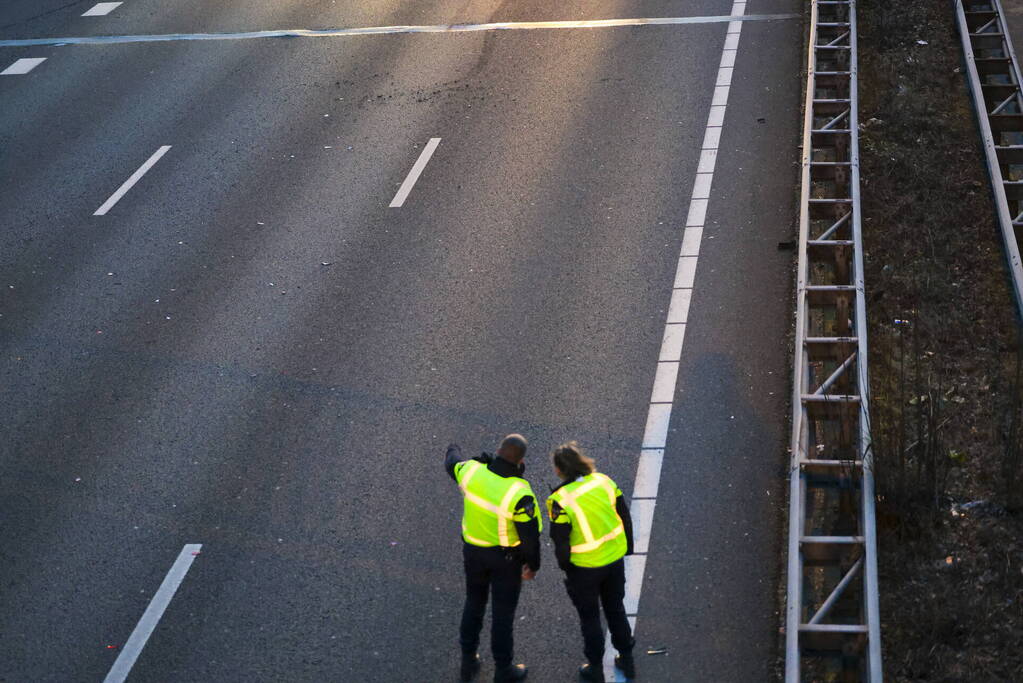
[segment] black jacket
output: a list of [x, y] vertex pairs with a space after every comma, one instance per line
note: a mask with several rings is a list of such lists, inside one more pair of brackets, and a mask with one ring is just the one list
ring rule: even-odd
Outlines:
[[[514, 508], [516, 512], [524, 512], [532, 518], [527, 522], [514, 522], [521, 543], [515, 550], [525, 564], [534, 572], [539, 570], [541, 562], [540, 553], [538, 517], [540, 513], [534, 496], [526, 494], [519, 499]], [[484, 453], [474, 459], [487, 465], [488, 470], [502, 477], [522, 477], [524, 466], [514, 464], [502, 458]], [[457, 482], [454, 471], [455, 465], [468, 459], [462, 456], [460, 447], [455, 444], [449, 444], [445, 460], [445, 468], [449, 475]]]
[[[550, 523], [551, 531], [551, 537], [555, 547], [555, 553], [559, 568], [568, 572], [572, 567], [570, 560], [571, 552], [570, 536], [571, 530], [571, 523], [556, 523]], [[627, 542], [627, 548], [626, 555], [633, 555], [634, 549], [633, 528], [630, 511], [622, 495], [616, 497], [615, 505], [616, 510], [623, 523]], [[571, 482], [571, 480], [562, 482], [552, 493]], [[556, 514], [560, 508], [556, 502], [552, 502]]]

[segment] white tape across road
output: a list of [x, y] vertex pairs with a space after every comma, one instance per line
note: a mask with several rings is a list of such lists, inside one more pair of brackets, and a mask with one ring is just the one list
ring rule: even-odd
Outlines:
[[291, 29], [225, 33], [157, 34], [103, 36], [74, 36], [0, 40], [0, 47], [19, 47], [49, 45], [103, 45], [127, 43], [179, 41], [242, 40], [274, 38], [339, 38], [372, 35], [427, 33], [458, 33], [488, 31], [590, 29], [679, 25], [693, 25], [745, 21], [771, 21], [800, 19], [802, 15], [797, 13], [784, 14], [632, 18], [593, 20], [514, 22], [497, 22], [478, 24], [407, 25], [322, 29]]
[[[705, 132], [682, 239], [682, 244], [650, 401], [631, 503], [635, 542], [634, 555], [626, 557], [626, 611], [635, 630], [665, 448], [672, 411], [677, 378], [695, 280], [700, 248], [732, 78], [747, 3], [743, 0], [733, 3]], [[613, 662], [615, 654], [608, 633], [603, 664], [607, 681], [625, 681], [624, 676], [615, 669]]]

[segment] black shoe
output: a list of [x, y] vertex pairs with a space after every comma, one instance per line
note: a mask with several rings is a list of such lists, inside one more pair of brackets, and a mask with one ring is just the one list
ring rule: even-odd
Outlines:
[[463, 653], [461, 666], [460, 679], [461, 683], [469, 683], [475, 679], [480, 670], [480, 659], [478, 654], [467, 655]]
[[579, 680], [590, 683], [606, 683], [602, 666], [595, 666], [588, 663], [583, 665], [579, 669]]
[[630, 653], [617, 656], [614, 661], [616, 666], [625, 676], [628, 681], [632, 681], [635, 677], [635, 665], [633, 657], [630, 651]]
[[494, 683], [505, 683], [525, 680], [529, 671], [526, 666], [522, 664], [516, 665], [508, 665], [495, 671], [494, 678]]

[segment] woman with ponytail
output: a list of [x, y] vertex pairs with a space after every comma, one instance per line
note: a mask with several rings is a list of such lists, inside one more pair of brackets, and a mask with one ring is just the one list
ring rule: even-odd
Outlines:
[[603, 668], [604, 643], [600, 615], [602, 605], [614, 648], [619, 652], [614, 663], [629, 681], [634, 679], [635, 670], [632, 652], [634, 641], [624, 606], [625, 585], [624, 556], [633, 553], [632, 523], [628, 508], [618, 487], [610, 477], [596, 471], [593, 459], [589, 458], [574, 440], [555, 448], [551, 456], [555, 473], [563, 482], [553, 491], [547, 502], [552, 537], [559, 566], [566, 574], [565, 584], [570, 598], [579, 614], [587, 662], [579, 670], [580, 681], [605, 682]]

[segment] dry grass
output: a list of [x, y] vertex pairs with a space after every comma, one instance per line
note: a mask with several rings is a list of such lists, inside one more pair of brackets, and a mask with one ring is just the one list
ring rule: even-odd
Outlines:
[[[1023, 523], [1018, 476], [1020, 384], [1017, 379], [1020, 339], [976, 124], [964, 76], [951, 3], [944, 0], [920, 0], [908, 3], [863, 0], [859, 3], [862, 187], [871, 350], [872, 415], [879, 488], [880, 564], [887, 681], [1023, 681]], [[988, 501], [963, 508], [969, 501]]]

